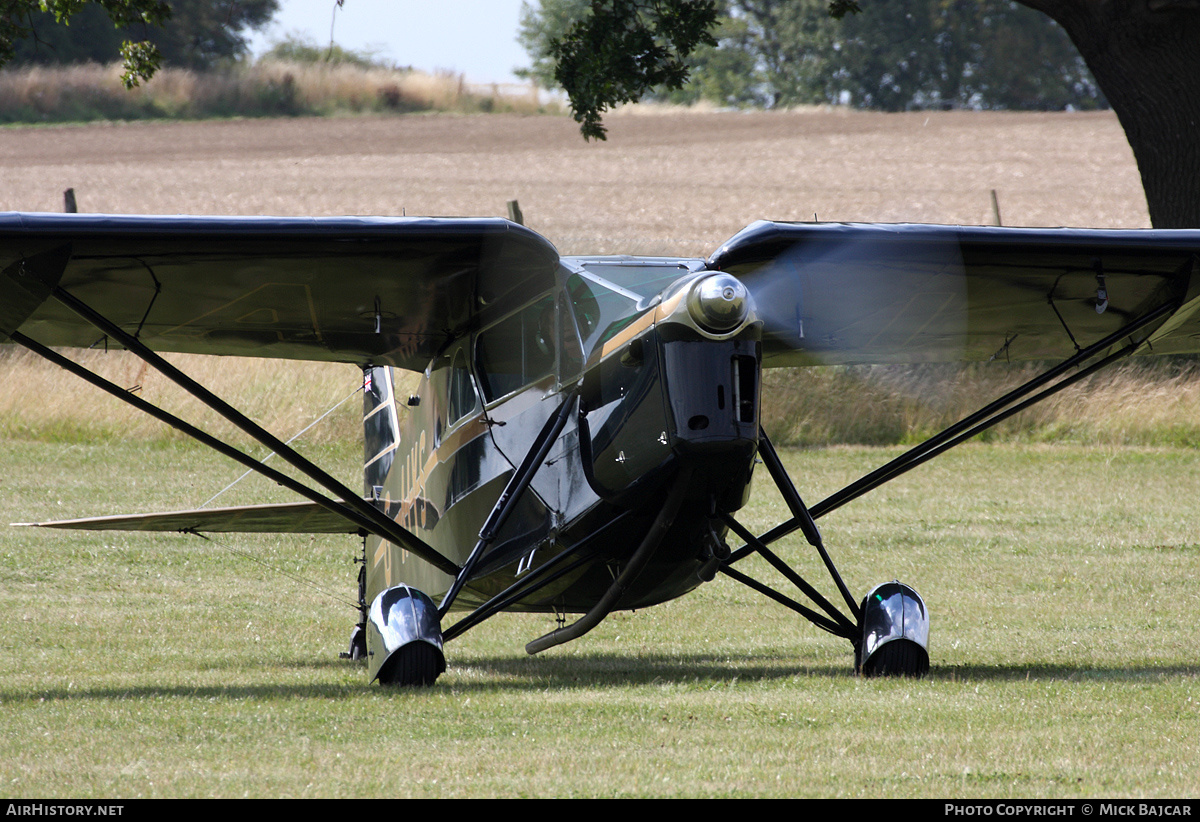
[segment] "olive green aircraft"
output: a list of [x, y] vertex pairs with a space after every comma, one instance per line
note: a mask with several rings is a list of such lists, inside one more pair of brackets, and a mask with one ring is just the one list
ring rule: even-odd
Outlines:
[[[706, 258], [561, 257], [546, 238], [500, 219], [328, 219], [0, 214], [0, 339], [29, 349], [299, 494], [299, 502], [35, 523], [56, 528], [205, 532], [346, 533], [350, 551], [362, 551], [358, 619], [347, 656], [366, 659], [370, 677], [386, 684], [431, 684], [445, 668], [445, 644], [505, 610], [554, 613], [559, 627], [525, 646], [533, 654], [582, 636], [614, 610], [645, 608], [686, 594], [719, 575], [740, 582], [850, 644], [862, 675], [922, 675], [928, 668], [929, 612], [915, 589], [895, 580], [853, 595], [827, 552], [816, 520], [988, 427], [1125, 356], [1200, 351], [1200, 231], [978, 228], [941, 226], [754, 223]], [[1040, 375], [831, 496], [809, 507], [759, 424], [763, 368], [1021, 359], [1048, 363]], [[334, 361], [362, 369], [365, 482], [361, 493], [345, 486], [162, 358], [162, 352]], [[279, 471], [78, 365], [69, 348], [127, 348], [287, 460], [304, 481]], [[757, 534], [738, 521], [759, 464], [786, 501], [788, 517]], [[771, 549], [783, 539], [804, 539], [819, 556], [836, 594], [828, 598]], [[769, 584], [744, 572], [749, 556], [760, 555], [779, 575]], [[415, 394], [397, 397], [393, 369], [421, 373]]]

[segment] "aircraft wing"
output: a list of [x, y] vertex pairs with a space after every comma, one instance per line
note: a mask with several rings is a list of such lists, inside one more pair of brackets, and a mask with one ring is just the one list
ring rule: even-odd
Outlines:
[[16, 330], [45, 345], [86, 347], [105, 343], [103, 335], [52, 296], [59, 287], [160, 352], [165, 351], [372, 363], [421, 371], [443, 345], [514, 301], [550, 287], [559, 258], [554, 247], [540, 235], [503, 219], [167, 217], [0, 213], [0, 339]]
[[1033, 229], [909, 225], [797, 224], [758, 222], [736, 235], [710, 258], [708, 267], [733, 273], [749, 287], [764, 325], [764, 366], [867, 363], [898, 363], [1001, 359], [1061, 359], [1121, 329], [1132, 320], [1165, 303], [1175, 303], [1176, 311], [1153, 331], [1150, 348], [1155, 354], [1200, 353], [1200, 265], [1200, 231]]
[[122, 515], [28, 523], [13, 523], [17, 526], [43, 527], [78, 530], [101, 530], [179, 532], [295, 533], [300, 534], [352, 534], [358, 532], [358, 527], [342, 516], [312, 502], [271, 504], [130, 515]]

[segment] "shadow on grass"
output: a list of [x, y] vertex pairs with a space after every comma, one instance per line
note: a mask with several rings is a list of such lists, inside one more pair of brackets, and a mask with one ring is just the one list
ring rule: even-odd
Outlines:
[[850, 665], [799, 665], [795, 657], [787, 658], [759, 653], [738, 655], [722, 654], [641, 654], [634, 656], [615, 654], [591, 654], [584, 656], [500, 656], [451, 661], [455, 680], [452, 687], [559, 689], [586, 688], [618, 688], [657, 684], [731, 684], [735, 682], [766, 682], [790, 679], [799, 676], [846, 679], [854, 676]]
[[[794, 679], [851, 680], [856, 677], [848, 665], [799, 665], [795, 659], [758, 655], [598, 655], [582, 657], [535, 658], [489, 657], [453, 662], [445, 678], [430, 689], [382, 689], [368, 681], [363, 664], [332, 660], [274, 667], [321, 669], [344, 667], [346, 671], [358, 670], [363, 678], [358, 682], [298, 684], [248, 684], [221, 686], [155, 685], [124, 687], [17, 689], [0, 691], [0, 703], [71, 700], [138, 700], [156, 698], [214, 699], [343, 698], [369, 693], [386, 693], [418, 698], [423, 694], [545, 690], [629, 689], [649, 685], [695, 686], [701, 688], [724, 687], [740, 683], [770, 683]], [[1003, 666], [957, 666], [932, 669], [925, 683], [1021, 682], [1147, 682], [1198, 676], [1200, 665], [1153, 665], [1095, 668], [1035, 664]]]
[[1081, 683], [1096, 682], [1150, 682], [1171, 677], [1194, 677], [1200, 674], [1200, 665], [1140, 665], [1083, 668], [1067, 665], [1029, 664], [1025, 665], [982, 665], [948, 666], [931, 669], [928, 678], [935, 681], [964, 682], [993, 681], [997, 682], [1016, 681], [1046, 682], [1051, 681], [1061, 681]]

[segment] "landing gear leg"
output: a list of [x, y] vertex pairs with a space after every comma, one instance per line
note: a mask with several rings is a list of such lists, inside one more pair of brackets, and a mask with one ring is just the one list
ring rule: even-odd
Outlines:
[[348, 651], [338, 654], [340, 658], [355, 661], [366, 659], [367, 655], [366, 634], [366, 622], [367, 612], [365, 600], [366, 586], [365, 539], [364, 542], [362, 558], [354, 560], [360, 564], [358, 579], [358, 604], [360, 619], [352, 631], [349, 643]]
[[[760, 431], [760, 455], [790, 510], [793, 518], [760, 537], [754, 535], [726, 513], [719, 517], [746, 544], [720, 565], [720, 571], [794, 610], [819, 628], [849, 640], [854, 649], [855, 671], [864, 676], [922, 676], [929, 671], [928, 641], [929, 617], [923, 601], [914, 589], [896, 581], [875, 586], [860, 605], [854, 601], [826, 551], [812, 511], [805, 506], [766, 434]], [[799, 530], [817, 551], [850, 611], [850, 616], [844, 614], [770, 550], [767, 545], [795, 530]], [[757, 553], [773, 566], [825, 613], [819, 613], [732, 568], [733, 564], [751, 553]]]

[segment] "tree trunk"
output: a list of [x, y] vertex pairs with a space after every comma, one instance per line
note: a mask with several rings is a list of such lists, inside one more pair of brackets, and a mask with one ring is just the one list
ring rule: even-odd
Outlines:
[[1120, 120], [1139, 167], [1152, 225], [1158, 228], [1200, 228], [1200, 0], [1018, 0], [1054, 18], [1071, 37]]

